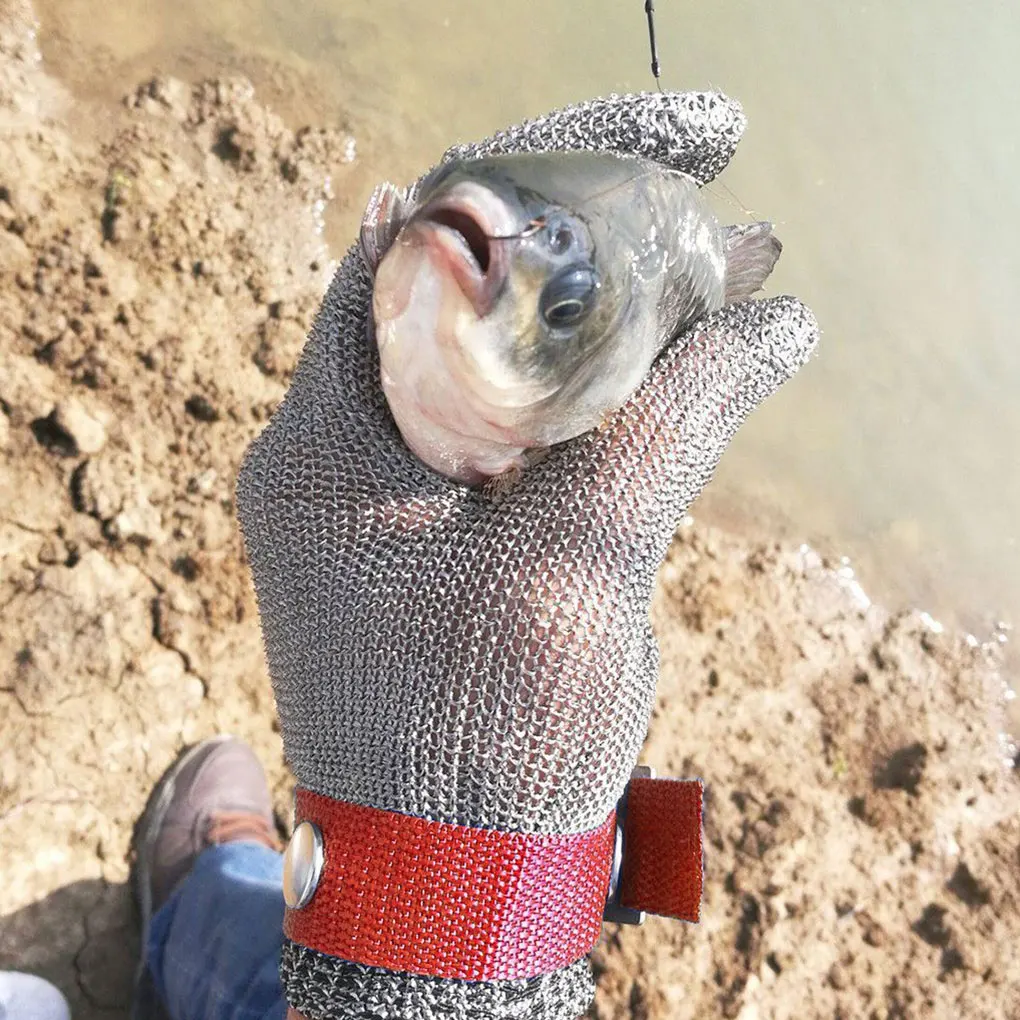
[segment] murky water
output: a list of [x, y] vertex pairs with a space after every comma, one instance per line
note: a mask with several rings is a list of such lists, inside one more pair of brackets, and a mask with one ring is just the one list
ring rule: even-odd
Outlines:
[[[1020, 272], [1020, 200], [1011, 176], [1020, 155], [1020, 7], [1005, 0], [888, 0], [878, 3], [730, 0], [714, 3], [658, 0], [658, 34], [667, 87], [719, 87], [743, 101], [751, 125], [724, 185], [756, 214], [776, 220], [786, 248], [770, 290], [796, 292], [813, 306], [826, 332], [820, 354], [740, 435], [697, 512], [752, 528], [782, 524], [787, 533], [851, 555], [868, 589], [893, 604], [907, 600], [986, 636], [996, 618], [1020, 619], [1020, 331], [1012, 313]], [[184, 0], [158, 6], [139, 0], [41, 0], [44, 50], [62, 75], [78, 88], [115, 97], [156, 67], [192, 77], [226, 66], [249, 72], [284, 114], [302, 119], [347, 121], [359, 139], [363, 168], [339, 227], [347, 235], [375, 178], [410, 179], [453, 143], [576, 99], [650, 86], [642, 0], [512, 0], [490, 5], [451, 0]], [[740, 220], [740, 209], [720, 186], [716, 196], [723, 215]]]

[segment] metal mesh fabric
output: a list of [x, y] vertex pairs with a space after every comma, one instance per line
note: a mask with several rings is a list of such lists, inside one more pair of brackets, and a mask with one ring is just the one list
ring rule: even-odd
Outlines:
[[[603, 429], [554, 450], [498, 501], [444, 479], [425, 468], [404, 446], [379, 387], [377, 352], [365, 330], [372, 282], [357, 250], [350, 250], [324, 299], [287, 396], [246, 457], [238, 482], [238, 506], [258, 596], [265, 646], [289, 762], [302, 786], [327, 796], [440, 821], [525, 832], [573, 833], [596, 827], [609, 815], [626, 783], [647, 729], [659, 664], [647, 614], [655, 572], [684, 509], [707, 482], [729, 440], [746, 415], [805, 362], [818, 336], [811, 312], [791, 297], [731, 306], [709, 317], [663, 353], [637, 395]], [[312, 1017], [574, 1017], [584, 1010], [592, 988], [573, 967], [522, 984], [437, 982], [348, 964], [289, 946], [282, 967], [289, 1000]], [[648, 95], [590, 102], [509, 131], [469, 152], [532, 148], [607, 148], [652, 154], [705, 181], [726, 165], [745, 123], [739, 106], [719, 95]]]
[[542, 1020], [560, 1017], [577, 1017], [584, 1013], [594, 996], [594, 983], [587, 959], [543, 977], [525, 981], [476, 982], [425, 978], [392, 973], [336, 960], [285, 939], [282, 956], [281, 973], [290, 1004], [304, 1016], [318, 1018], [341, 1017], [347, 1020], [378, 1020], [391, 1017], [406, 1020]]
[[719, 92], [650, 92], [620, 96], [615, 94], [559, 110], [494, 135], [484, 141], [452, 146], [443, 158], [475, 158], [508, 153], [571, 150], [615, 151], [654, 160], [687, 173], [702, 183], [708, 183], [726, 167], [747, 124], [740, 105]]

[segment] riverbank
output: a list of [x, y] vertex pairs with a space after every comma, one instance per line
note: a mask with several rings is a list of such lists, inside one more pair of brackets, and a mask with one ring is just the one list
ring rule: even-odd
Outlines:
[[[40, 64], [26, 6], [0, 2], [0, 569], [0, 862], [0, 965], [35, 970], [60, 984], [80, 1019], [124, 1017], [136, 942], [125, 860], [132, 826], [154, 782], [184, 744], [222, 730], [250, 740], [268, 768], [281, 825], [287, 824], [290, 792], [233, 503], [233, 479], [243, 451], [281, 398], [332, 265], [319, 228], [322, 207], [356, 169], [354, 140], [340, 130], [290, 129], [263, 106], [244, 79], [145, 81], [116, 109], [91, 107], [67, 95]], [[1020, 783], [999, 739], [1002, 691], [994, 650], [940, 630], [923, 616], [871, 607], [853, 582], [809, 550], [746, 539], [695, 524], [681, 528], [661, 575], [653, 616], [663, 655], [659, 703], [644, 756], [661, 774], [702, 775], [708, 786], [705, 917], [697, 928], [651, 920], [644, 929], [608, 930], [597, 955], [600, 1018], [771, 1017], [1004, 1017], [1020, 1012]]]

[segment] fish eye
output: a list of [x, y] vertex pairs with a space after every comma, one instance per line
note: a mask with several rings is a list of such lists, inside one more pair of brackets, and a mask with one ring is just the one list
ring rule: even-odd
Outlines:
[[561, 255], [568, 251], [574, 240], [573, 232], [566, 226], [561, 224], [555, 224], [550, 227], [548, 242], [548, 246], [553, 255]]
[[597, 276], [592, 269], [586, 266], [575, 265], [566, 268], [555, 275], [545, 284], [539, 302], [539, 311], [546, 325], [554, 329], [565, 328], [575, 325], [588, 315], [593, 306], [598, 284]]

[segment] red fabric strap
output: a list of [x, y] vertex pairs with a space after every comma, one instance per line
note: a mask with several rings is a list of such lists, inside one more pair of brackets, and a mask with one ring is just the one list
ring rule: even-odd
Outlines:
[[285, 912], [284, 932], [292, 941], [343, 960], [419, 975], [487, 981], [533, 977], [560, 969], [588, 955], [598, 938], [613, 858], [615, 814], [595, 830], [575, 835], [526, 835], [440, 823], [334, 800], [298, 789], [296, 818], [316, 823], [324, 838], [325, 862], [317, 890], [306, 907]]
[[701, 781], [636, 778], [630, 781], [627, 792], [622, 867], [620, 881], [620, 902], [628, 908], [694, 922], [699, 921], [703, 882], [703, 850], [702, 829], [703, 785]]
[[[574, 835], [530, 835], [447, 824], [335, 800], [299, 788], [295, 820], [314, 822], [323, 836], [324, 866], [314, 895], [304, 908], [286, 911], [283, 930], [290, 940], [333, 957], [403, 973], [481, 981], [527, 978], [553, 972], [586, 956], [598, 940], [613, 861], [616, 835], [615, 812], [597, 829]], [[702, 782], [633, 778], [626, 793], [619, 902], [627, 908], [694, 921], [699, 920], [702, 889]]]

